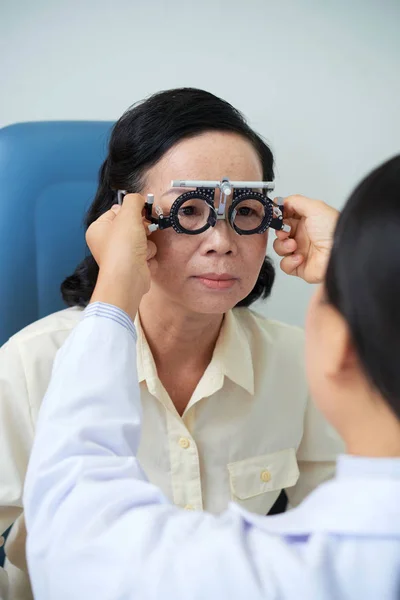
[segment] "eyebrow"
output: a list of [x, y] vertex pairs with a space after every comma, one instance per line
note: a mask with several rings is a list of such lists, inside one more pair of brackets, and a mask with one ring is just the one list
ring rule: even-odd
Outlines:
[[179, 195], [188, 191], [194, 190], [197, 188], [195, 188], [174, 187], [169, 189], [164, 193], [163, 193], [161, 197], [164, 197], [168, 195], [176, 194], [178, 193]]

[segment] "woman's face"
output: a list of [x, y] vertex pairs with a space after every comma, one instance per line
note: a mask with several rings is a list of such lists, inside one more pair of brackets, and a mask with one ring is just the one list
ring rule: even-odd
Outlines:
[[[193, 312], [206, 313], [224, 313], [248, 295], [255, 285], [265, 256], [268, 233], [240, 236], [222, 219], [217, 225], [198, 235], [177, 234], [172, 228], [154, 233], [151, 238], [157, 245], [158, 268], [153, 278], [150, 294], [160, 294]], [[164, 215], [168, 215], [174, 200], [188, 189], [171, 189], [171, 179], [220, 180], [224, 177], [234, 180], [262, 180], [262, 169], [259, 157], [249, 142], [235, 133], [210, 132], [180, 142], [164, 155], [160, 161], [147, 172], [143, 194], [152, 193], [155, 197], [154, 206], [161, 206]], [[219, 193], [217, 189], [214, 203], [218, 207]]]

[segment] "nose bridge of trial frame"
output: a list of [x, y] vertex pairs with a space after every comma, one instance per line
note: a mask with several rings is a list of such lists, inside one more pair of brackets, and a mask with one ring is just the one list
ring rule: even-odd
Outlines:
[[216, 210], [216, 216], [218, 220], [225, 219], [227, 202], [232, 195], [234, 189], [265, 189], [268, 191], [272, 191], [275, 187], [273, 182], [253, 181], [230, 181], [229, 178], [224, 178], [220, 181], [214, 180], [209, 181], [197, 180], [171, 180], [171, 187], [182, 188], [212, 188], [220, 190], [220, 195], [218, 207]]

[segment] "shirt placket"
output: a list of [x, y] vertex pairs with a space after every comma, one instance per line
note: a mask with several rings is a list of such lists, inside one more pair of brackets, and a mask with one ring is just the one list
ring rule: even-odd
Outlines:
[[170, 455], [171, 473], [171, 482], [173, 494], [173, 500], [175, 504], [187, 510], [203, 510], [203, 504], [201, 484], [200, 464], [198, 450], [195, 442], [184, 422], [179, 416], [167, 411], [167, 426]]
[[140, 350], [140, 371], [143, 371], [148, 390], [165, 408], [167, 437], [170, 461], [170, 476], [171, 494], [174, 504], [188, 510], [204, 510], [203, 503], [199, 452], [191, 431], [195, 416], [193, 412], [194, 406], [204, 398], [212, 396], [223, 386], [224, 376], [220, 365], [213, 361], [207, 368], [192, 396], [182, 419], [178, 413], [170, 397], [159, 379], [155, 376], [156, 370], [151, 353], [144, 340], [141, 337]]

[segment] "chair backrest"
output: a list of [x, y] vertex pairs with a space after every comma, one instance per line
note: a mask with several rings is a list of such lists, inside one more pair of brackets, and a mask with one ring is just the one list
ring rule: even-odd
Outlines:
[[65, 277], [73, 272], [78, 263], [84, 258], [87, 252], [84, 235], [83, 219], [96, 191], [99, 169], [106, 154], [111, 122], [67, 121], [63, 122], [33, 122], [16, 124], [0, 129], [0, 345], [16, 332], [28, 324], [53, 312], [65, 308], [60, 293], [60, 285]]

